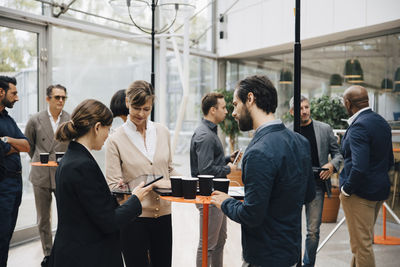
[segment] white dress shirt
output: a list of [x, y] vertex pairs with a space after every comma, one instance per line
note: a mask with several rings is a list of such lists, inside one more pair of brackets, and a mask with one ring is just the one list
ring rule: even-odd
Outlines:
[[350, 126], [358, 116], [360, 113], [366, 110], [372, 109], [369, 107], [365, 107], [367, 108], [364, 108], [360, 110], [351, 116], [347, 121], [348, 125]]
[[47, 109], [49, 117], [54, 134], [55, 133], [59, 125], [61, 116], [62, 114], [62, 110], [60, 113], [58, 117], [56, 122], [55, 122], [51, 113], [49, 107]]
[[144, 140], [143, 136], [138, 132], [135, 124], [129, 119], [128, 119], [122, 126], [129, 139], [140, 151], [147, 158], [152, 162], [154, 157], [156, 145], [157, 136], [156, 132], [156, 128], [154, 126], [152, 121], [148, 120], [146, 127], [146, 140]]

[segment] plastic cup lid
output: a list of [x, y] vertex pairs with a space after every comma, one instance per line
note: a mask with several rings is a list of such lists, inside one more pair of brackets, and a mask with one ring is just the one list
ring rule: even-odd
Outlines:
[[201, 178], [214, 178], [214, 176], [212, 175], [199, 175], [196, 177]]
[[182, 180], [197, 181], [198, 179], [199, 178], [191, 177], [183, 177]]
[[225, 178], [216, 178], [212, 180], [216, 181], [220, 181], [222, 182], [227, 181], [231, 181], [229, 179]]

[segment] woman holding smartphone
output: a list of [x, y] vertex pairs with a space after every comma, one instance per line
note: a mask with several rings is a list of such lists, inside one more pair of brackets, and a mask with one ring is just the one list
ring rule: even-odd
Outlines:
[[[134, 81], [126, 91], [126, 105], [129, 110], [128, 118], [125, 124], [117, 129], [108, 140], [106, 152], [106, 177], [110, 187], [118, 187], [121, 183], [128, 184], [132, 188], [138, 184], [140, 180], [139, 176], [147, 174], [162, 175], [163, 179], [155, 183], [158, 187], [170, 186], [169, 179], [170, 175], [179, 175], [173, 171], [169, 132], [166, 127], [148, 120], [154, 101], [154, 92], [151, 84], [144, 81]], [[170, 267], [172, 255], [172, 241], [171, 208], [170, 203], [159, 198], [156, 193], [151, 192], [142, 200], [143, 211], [141, 216], [121, 230], [121, 243], [126, 267], [143, 267], [151, 265], [153, 267]]]
[[62, 267], [79, 266], [123, 266], [120, 247], [118, 246], [119, 234], [119, 229], [142, 213], [142, 207], [140, 201], [147, 195], [151, 188], [143, 188], [143, 183], [133, 190], [133, 195], [120, 207], [111, 193], [104, 177], [90, 150], [100, 150], [108, 136], [109, 131], [113, 119], [111, 111], [103, 104], [96, 100], [85, 100], [74, 109], [71, 120], [60, 125], [56, 133], [56, 139], [61, 142], [70, 141], [68, 148], [56, 172], [56, 198], [58, 214], [58, 227], [50, 259], [50, 266]]

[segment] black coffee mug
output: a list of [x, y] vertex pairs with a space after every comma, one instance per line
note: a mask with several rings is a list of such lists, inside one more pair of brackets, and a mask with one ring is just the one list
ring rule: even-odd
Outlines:
[[61, 160], [65, 153], [66, 152], [55, 152], [56, 157], [56, 161], [58, 165], [59, 164]]
[[40, 162], [43, 164], [47, 164], [49, 160], [49, 153], [40, 153]]
[[212, 192], [213, 182], [214, 175], [198, 175], [199, 181], [199, 186], [200, 192], [199, 194], [203, 196], [210, 196]]
[[228, 193], [230, 180], [226, 178], [215, 178], [214, 180], [213, 178], [213, 183], [214, 191], [218, 190], [219, 191], [226, 193]]
[[171, 182], [172, 196], [177, 197], [181, 197], [183, 196], [182, 181], [183, 176], [171, 176], [170, 179]]
[[185, 199], [194, 199], [196, 198], [197, 186], [198, 178], [184, 177], [186, 178], [182, 178], [182, 182], [183, 196]]

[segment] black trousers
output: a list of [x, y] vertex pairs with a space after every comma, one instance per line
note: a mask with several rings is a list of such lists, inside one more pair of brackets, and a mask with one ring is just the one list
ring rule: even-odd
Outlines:
[[8, 255], [9, 249], [9, 244], [16, 225], [19, 207], [21, 203], [22, 195], [22, 177], [20, 176], [19, 178], [9, 177], [3, 179], [0, 183], [0, 267], [7, 266]]
[[172, 235], [171, 214], [156, 218], [146, 218], [140, 217], [133, 221], [123, 228], [121, 230], [121, 245], [126, 267], [171, 267], [172, 255]]

